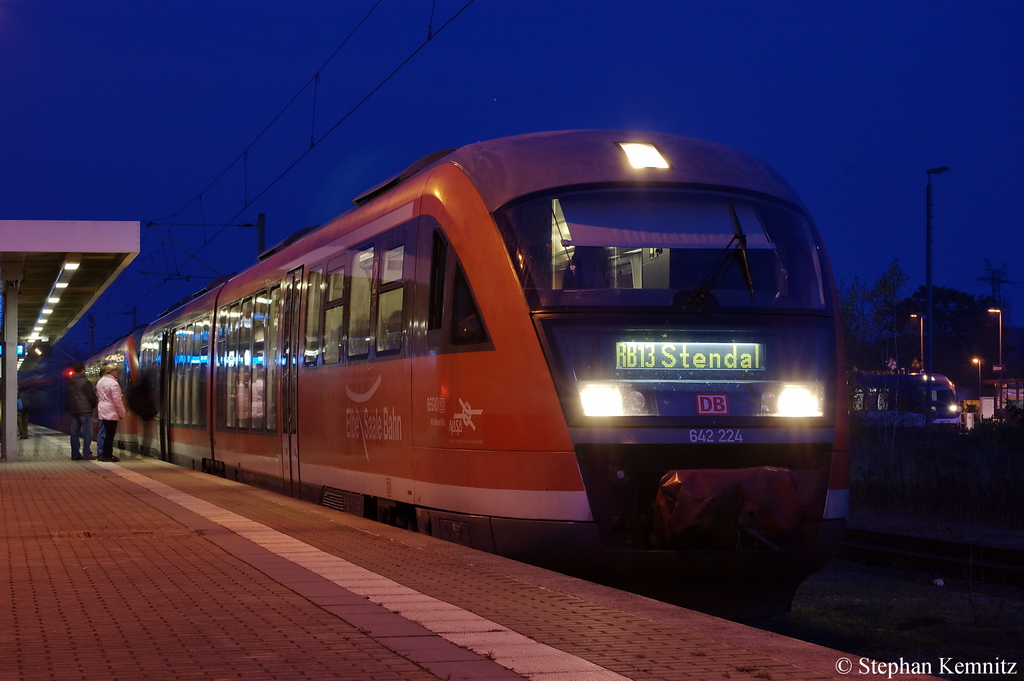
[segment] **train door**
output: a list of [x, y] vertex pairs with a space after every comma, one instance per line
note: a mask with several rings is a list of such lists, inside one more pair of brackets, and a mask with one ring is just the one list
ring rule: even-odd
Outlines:
[[158, 439], [161, 460], [171, 462], [170, 438], [169, 434], [171, 397], [169, 388], [172, 384], [173, 358], [171, 352], [171, 334], [163, 331], [159, 338], [160, 366], [159, 376], [160, 414], [157, 419]]
[[301, 487], [300, 483], [297, 421], [298, 409], [298, 369], [299, 361], [300, 306], [303, 268], [300, 266], [286, 274], [283, 298], [282, 351], [281, 364], [282, 460], [282, 479], [285, 492], [291, 496], [299, 496]]

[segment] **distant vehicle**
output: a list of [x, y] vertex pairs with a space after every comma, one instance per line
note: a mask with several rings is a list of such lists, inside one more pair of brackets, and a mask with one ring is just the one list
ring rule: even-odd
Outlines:
[[138, 365], [125, 380], [152, 390], [152, 433], [129, 424], [117, 432], [129, 449], [459, 543], [599, 581], [632, 580], [647, 590], [663, 585], [690, 606], [744, 617], [785, 612], [798, 584], [834, 556], [843, 535], [849, 497], [842, 338], [833, 279], [817, 230], [796, 194], [774, 170], [748, 154], [703, 141], [667, 135], [616, 131], [572, 131], [518, 136], [438, 152], [354, 200], [358, 207], [321, 227], [305, 230], [265, 253], [256, 265], [205, 290], [149, 325], [137, 342]]
[[911, 425], [924, 425], [925, 404], [927, 400], [926, 383], [931, 385], [931, 422], [937, 424], [960, 425], [961, 411], [954, 384], [945, 375], [935, 374], [926, 382], [925, 374], [915, 373], [908, 374], [855, 372], [849, 379], [851, 413], [858, 414], [872, 420], [892, 420]]

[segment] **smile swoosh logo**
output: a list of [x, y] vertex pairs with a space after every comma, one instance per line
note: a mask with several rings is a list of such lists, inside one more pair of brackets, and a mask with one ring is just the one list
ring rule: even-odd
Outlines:
[[381, 381], [381, 377], [379, 374], [372, 387], [366, 393], [356, 393], [346, 386], [346, 393], [353, 402], [359, 403], [363, 403], [371, 399], [379, 387]]

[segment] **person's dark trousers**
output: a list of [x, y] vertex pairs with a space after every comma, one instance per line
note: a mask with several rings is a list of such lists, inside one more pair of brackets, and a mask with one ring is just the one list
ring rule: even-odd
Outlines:
[[118, 424], [118, 420], [102, 420], [100, 423], [100, 436], [97, 443], [98, 455], [99, 459], [109, 459], [113, 457], [113, 450], [114, 440]]
[[[84, 449], [84, 455], [87, 458], [91, 456], [92, 436], [92, 413], [87, 414], [72, 414], [71, 419], [70, 431], [71, 451], [71, 457], [74, 461], [80, 458], [80, 452]], [[83, 441], [85, 448], [80, 448], [80, 439]]]

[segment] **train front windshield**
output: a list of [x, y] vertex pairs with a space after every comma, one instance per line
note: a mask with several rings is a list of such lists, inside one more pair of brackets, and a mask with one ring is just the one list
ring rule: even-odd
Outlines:
[[566, 403], [570, 422], [584, 423], [595, 417], [668, 417], [690, 422], [752, 420], [767, 425], [766, 417], [823, 418], [835, 407], [828, 396], [834, 393], [834, 328], [817, 247], [808, 219], [796, 210], [766, 201], [719, 193], [656, 189], [615, 189], [548, 196], [512, 206], [497, 217], [528, 298], [538, 318]]
[[778, 204], [738, 196], [677, 190], [632, 188], [568, 193], [529, 201], [505, 209], [498, 217], [511, 254], [535, 309], [593, 306], [642, 306], [686, 308], [695, 311], [716, 311], [722, 308], [792, 308], [823, 311], [827, 305], [820, 262], [807, 218], [798, 212]]

